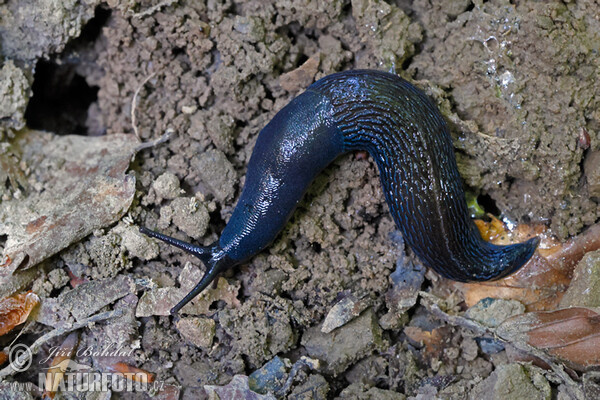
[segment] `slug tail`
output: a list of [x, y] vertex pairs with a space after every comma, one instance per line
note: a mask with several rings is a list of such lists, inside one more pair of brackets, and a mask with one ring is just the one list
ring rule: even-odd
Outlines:
[[140, 232], [148, 236], [152, 237], [179, 248], [199, 258], [206, 265], [206, 271], [203, 277], [193, 289], [180, 301], [170, 310], [171, 315], [175, 315], [187, 304], [211, 284], [218, 274], [237, 264], [234, 260], [227, 256], [225, 252], [218, 243], [208, 246], [197, 246], [148, 229], [144, 227], [140, 227]]
[[497, 260], [495, 264], [497, 267], [492, 276], [488, 280], [495, 280], [503, 278], [515, 272], [525, 265], [533, 255], [540, 242], [540, 237], [534, 237], [524, 242], [505, 246], [493, 246], [496, 250], [496, 258]]

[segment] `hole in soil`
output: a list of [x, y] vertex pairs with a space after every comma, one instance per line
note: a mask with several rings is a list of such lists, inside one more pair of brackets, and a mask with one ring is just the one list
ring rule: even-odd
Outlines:
[[90, 87], [83, 76], [77, 74], [76, 67], [81, 61], [77, 54], [84, 50], [97, 40], [103, 27], [111, 15], [111, 11], [100, 6], [95, 9], [95, 15], [82, 29], [81, 35], [69, 43], [62, 54], [55, 58], [61, 61], [41, 60], [37, 63], [32, 87], [33, 95], [29, 102], [25, 115], [27, 125], [31, 128], [52, 131], [58, 134], [87, 134], [86, 126], [87, 112], [90, 105], [97, 100], [98, 87]]
[[51, 131], [61, 135], [72, 134], [87, 134], [87, 129], [85, 123], [89, 106], [97, 100], [98, 87], [89, 87], [84, 78], [76, 73], [74, 65], [66, 64], [60, 65], [50, 61], [40, 60], [37, 64], [32, 88], [33, 92], [25, 114], [27, 125], [31, 128]]
[[477, 201], [480, 206], [487, 212], [485, 213], [489, 213], [493, 215], [500, 215], [500, 211], [496, 205], [495, 201], [488, 195], [486, 194], [481, 194], [477, 197]]

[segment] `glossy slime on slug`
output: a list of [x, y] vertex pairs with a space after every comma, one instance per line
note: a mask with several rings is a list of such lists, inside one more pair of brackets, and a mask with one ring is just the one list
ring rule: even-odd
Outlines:
[[394, 220], [406, 242], [425, 265], [445, 277], [461, 282], [495, 280], [517, 271], [533, 254], [539, 242], [538, 238], [507, 246], [497, 246], [484, 241], [469, 216], [461, 179], [458, 172], [450, 134], [442, 115], [427, 96], [408, 82], [393, 74], [366, 70], [354, 70], [332, 74], [317, 81], [280, 111], [260, 132], [248, 166], [244, 188], [234, 211], [219, 240], [209, 246], [197, 246], [142, 228], [141, 232], [193, 253], [206, 264], [207, 271], [195, 288], [170, 311], [175, 313], [207, 287], [217, 274], [252, 257], [272, 242], [289, 219], [308, 186], [319, 172], [341, 154], [355, 150], [365, 150], [376, 160], [385, 197]]

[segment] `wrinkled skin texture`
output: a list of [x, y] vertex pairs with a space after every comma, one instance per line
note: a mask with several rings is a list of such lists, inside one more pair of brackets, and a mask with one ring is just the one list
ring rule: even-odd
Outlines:
[[198, 256], [209, 268], [199, 284], [172, 311], [177, 311], [208, 285], [219, 272], [249, 259], [272, 242], [288, 220], [311, 182], [319, 172], [341, 154], [354, 150], [367, 150], [377, 163], [386, 199], [395, 222], [406, 241], [424, 264], [445, 277], [463, 282], [499, 279], [517, 270], [531, 257], [539, 242], [538, 237], [516, 245], [496, 246], [483, 240], [470, 219], [448, 129], [439, 111], [425, 95], [409, 83], [393, 74], [366, 70], [357, 70], [332, 74], [316, 82], [279, 112], [260, 133], [249, 164], [245, 185], [240, 199], [218, 242], [206, 247], [195, 246], [141, 228], [143, 232], [182, 248]]

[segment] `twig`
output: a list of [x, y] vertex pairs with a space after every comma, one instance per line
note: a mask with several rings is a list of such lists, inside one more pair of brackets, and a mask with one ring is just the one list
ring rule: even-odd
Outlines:
[[137, 148], [136, 146], [135, 153], [136, 153], [144, 149], [156, 146], [167, 141], [171, 138], [174, 133], [174, 131], [172, 128], [168, 128], [164, 134], [160, 137], [152, 141], [146, 142], [142, 142]]
[[[89, 324], [121, 316], [124, 312], [124, 310], [112, 310], [114, 311], [105, 312], [94, 315], [80, 322], [78, 322], [68, 327], [63, 327], [57, 328], [45, 334], [39, 338], [29, 347], [30, 351], [21, 354], [16, 361], [21, 365], [28, 361], [30, 357], [40, 349], [43, 344], [54, 338], [62, 335], [85, 327]], [[9, 365], [0, 371], [0, 379], [18, 372]]]
[[524, 342], [511, 341], [507, 338], [499, 336], [496, 329], [485, 326], [474, 320], [455, 315], [451, 315], [445, 312], [437, 304], [443, 300], [436, 297], [429, 293], [424, 292], [420, 292], [422, 300], [422, 305], [430, 311], [433, 315], [451, 325], [463, 327], [473, 331], [480, 335], [489, 334], [514, 347], [533, 356], [538, 358], [550, 366], [555, 375], [564, 383], [572, 398], [577, 400], [585, 398], [581, 388], [564, 370], [563, 366], [557, 364], [544, 352]]
[[131, 112], [131, 121], [134, 132], [138, 140], [142, 141], [138, 131], [136, 117], [137, 98], [141, 90], [144, 86], [157, 72], [153, 72], [147, 77], [144, 80], [138, 87], [135, 91], [132, 99]]
[[141, 12], [137, 13], [134, 13], [133, 16], [134, 17], [140, 18], [144, 16], [150, 15], [162, 8], [162, 7], [169, 6], [177, 2], [179, 0], [166, 0]]

